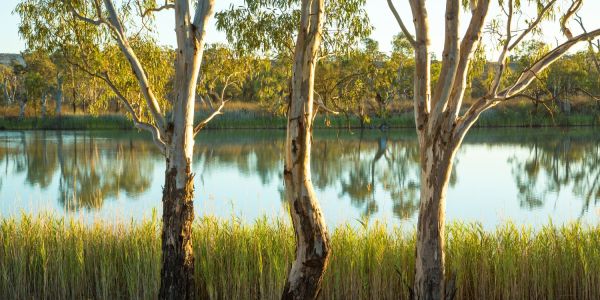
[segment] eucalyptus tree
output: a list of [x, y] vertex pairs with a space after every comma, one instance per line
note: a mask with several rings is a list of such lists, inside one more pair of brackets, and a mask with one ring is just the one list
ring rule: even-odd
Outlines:
[[4, 89], [5, 95], [10, 102], [8, 103], [17, 102], [19, 106], [19, 119], [23, 119], [25, 116], [25, 112], [26, 106], [29, 100], [26, 91], [26, 67], [20, 64], [13, 63], [11, 67], [11, 72], [7, 74]]
[[[515, 49], [514, 54], [510, 59], [515, 66], [514, 70], [507, 70], [507, 80], [515, 80], [514, 76], [517, 76], [532, 64], [544, 55], [550, 50], [548, 45], [540, 41], [530, 40], [523, 43]], [[549, 74], [551, 69], [555, 68], [558, 64], [554, 64], [550, 68], [538, 73], [535, 79], [526, 90], [521, 93], [524, 98], [528, 99], [534, 104], [534, 113], [537, 113], [540, 104], [544, 106], [551, 115], [552, 111], [543, 97], [551, 94], [547, 86]], [[559, 65], [564, 58], [558, 61]]]
[[254, 69], [255, 60], [252, 56], [235, 53], [234, 49], [222, 44], [213, 44], [208, 46], [204, 54], [205, 58], [201, 67], [202, 73], [202, 77], [198, 86], [198, 91], [203, 102], [209, 106], [211, 110], [215, 110], [214, 105], [218, 103], [218, 108], [223, 107], [230, 97], [227, 97], [237, 91], [239, 94], [243, 82], [251, 72], [257, 72]]
[[2, 94], [5, 104], [9, 105], [15, 101], [18, 85], [18, 79], [19, 79], [15, 73], [15, 66], [10, 66], [0, 65], [0, 83], [2, 86]]
[[550, 67], [545, 77], [546, 81], [546, 88], [551, 95], [555, 106], [556, 106], [559, 112], [567, 114], [571, 112], [572, 104], [569, 98], [578, 94], [580, 94], [588, 79], [589, 72], [585, 69], [586, 55], [583, 53], [576, 53], [572, 55], [565, 56]]
[[316, 299], [319, 293], [321, 283], [328, 261], [331, 248], [326, 225], [311, 182], [310, 163], [312, 136], [314, 85], [316, 64], [322, 36], [324, 19], [324, 0], [302, 0], [300, 14], [300, 26], [298, 30], [294, 59], [288, 115], [284, 170], [285, 194], [290, 207], [290, 211], [296, 235], [296, 257], [292, 264], [283, 292], [282, 299]]
[[[35, 104], [39, 100], [41, 117], [45, 117], [47, 110], [47, 97], [52, 91], [55, 85], [54, 79], [55, 67], [48, 54], [41, 51], [32, 51], [30, 52], [25, 52], [23, 55], [26, 65], [23, 77], [23, 86], [27, 95], [27, 99]], [[25, 107], [23, 104], [20, 108], [20, 117], [24, 116], [24, 111]]]
[[[112, 0], [24, 0], [15, 8], [21, 17], [20, 32], [30, 48], [40, 48], [65, 51], [65, 57], [80, 69], [103, 82], [124, 105], [137, 128], [150, 132], [154, 142], [166, 159], [165, 181], [163, 191], [162, 261], [160, 299], [190, 299], [196, 297], [196, 288], [194, 280], [194, 258], [192, 246], [193, 192], [192, 156], [195, 136], [210, 118], [194, 125], [194, 112], [196, 89], [201, 64], [207, 24], [213, 10], [214, 0], [198, 0], [194, 8], [189, 0], [167, 0], [159, 2], [152, 0], [121, 1], [115, 4]], [[164, 10], [174, 10], [174, 26], [177, 44], [172, 95], [168, 95], [162, 76], [164, 69], [156, 70], [149, 59], [138, 53], [140, 49], [133, 41], [149, 37], [154, 12]], [[118, 55], [129, 67], [126, 74], [115, 74], [105, 60], [107, 54], [104, 50], [110, 48], [118, 49]], [[124, 93], [118, 79], [127, 76], [133, 77], [138, 86], [138, 97], [133, 97], [128, 93]]]
[[56, 52], [51, 55], [52, 61], [56, 67], [55, 70], [55, 76], [56, 84], [53, 90], [53, 94], [55, 102], [55, 106], [54, 115], [58, 117], [62, 116], [62, 106], [64, 99], [63, 89], [63, 85], [65, 77], [66, 63], [65, 59], [62, 56], [62, 52]]
[[[296, 257], [289, 272], [282, 298], [299, 299], [313, 299], [317, 297], [328, 260], [330, 249], [328, 233], [311, 181], [310, 160], [314, 111], [314, 85], [316, 64], [321, 57], [333, 55], [352, 47], [370, 32], [370, 25], [363, 8], [365, 0], [301, 0], [245, 0], [245, 6], [238, 7], [232, 6], [227, 10], [217, 14], [217, 27], [225, 31], [228, 39], [239, 52], [249, 52], [260, 53], [268, 57], [277, 57], [290, 58], [289, 62], [292, 76], [289, 86], [288, 116], [284, 171], [285, 191], [296, 236]], [[295, 38], [291, 32], [296, 32], [295, 28], [299, 28]]]
[[508, 64], [509, 55], [532, 31], [540, 29], [540, 24], [554, 15], [562, 15], [560, 22], [565, 32], [568, 28], [568, 20], [580, 6], [581, 0], [575, 0], [570, 7], [560, 7], [558, 0], [537, 0], [529, 2], [536, 11], [535, 17], [528, 18], [524, 12], [527, 3], [522, 1], [504, 0], [497, 3], [501, 9], [503, 22], [491, 21], [487, 30], [498, 39], [499, 48], [494, 77], [486, 93], [472, 103], [468, 109], [461, 110], [466, 88], [469, 68], [481, 38], [491, 0], [462, 1], [463, 4], [469, 4], [471, 17], [464, 36], [459, 36], [459, 23], [461, 8], [461, 0], [446, 0], [444, 46], [439, 79], [436, 84], [432, 84], [432, 65], [428, 14], [425, 0], [409, 0], [415, 29], [414, 36], [402, 20], [391, 0], [388, 4], [401, 29], [409, 39], [415, 53], [414, 110], [420, 153], [420, 209], [417, 227], [416, 260], [414, 294], [415, 299], [439, 299], [452, 296], [454, 290], [450, 285], [446, 289], [444, 243], [445, 198], [454, 157], [465, 135], [483, 112], [499, 104], [517, 98], [536, 79], [536, 75], [543, 71], [578, 43], [600, 35], [600, 29], [576, 35], [569, 33], [566, 41], [552, 49], [525, 69], [512, 82], [502, 83]]

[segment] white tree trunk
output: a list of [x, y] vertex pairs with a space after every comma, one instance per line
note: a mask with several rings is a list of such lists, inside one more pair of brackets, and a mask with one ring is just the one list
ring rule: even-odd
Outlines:
[[44, 118], [46, 117], [47, 109], [47, 96], [44, 92], [41, 97], [41, 117]]
[[324, 0], [303, 0], [301, 8], [301, 24], [297, 39], [293, 72], [292, 87], [288, 115], [284, 176], [286, 193], [296, 237], [296, 257], [289, 272], [285, 287], [283, 292], [282, 299], [315, 299], [318, 295], [330, 252], [329, 236], [311, 181], [310, 158], [312, 135], [312, 126], [314, 79], [323, 22]]
[[55, 92], [55, 116], [56, 116], [60, 117], [62, 113], [63, 91], [63, 78], [60, 74], [57, 77], [57, 86]]
[[193, 195], [194, 189], [192, 169], [192, 159], [194, 143], [194, 126], [195, 94], [196, 88], [204, 46], [204, 29], [212, 10], [214, 0], [199, 1], [194, 23], [190, 16], [190, 3], [186, 0], [177, 0], [175, 4], [175, 13], [177, 40], [178, 47], [175, 70], [175, 89], [176, 97], [173, 104], [172, 121], [166, 129], [167, 141], [166, 149], [167, 163], [163, 193], [163, 215], [161, 284], [159, 294], [160, 299], [205, 299], [209, 297], [202, 281], [197, 288], [194, 278], [194, 257], [192, 245], [192, 225], [194, 217], [193, 202]]
[[8, 91], [7, 83], [6, 82], [2, 84], [2, 88], [4, 97], [4, 101], [9, 104], [12, 102], [10, 97]]
[[[443, 142], [449, 135], [441, 133], [435, 139], [424, 137], [425, 144], [420, 147], [421, 165], [420, 207], [417, 228], [416, 261], [414, 292], [414, 299], [446, 299], [446, 294], [444, 277], [445, 256], [444, 247], [445, 209], [446, 193], [452, 166], [452, 161], [458, 145], [448, 145]], [[454, 292], [449, 289], [449, 293]]]
[[[507, 27], [505, 33], [501, 38], [502, 49], [499, 56], [494, 78], [490, 88], [484, 96], [474, 101], [466, 112], [462, 112], [461, 108], [466, 88], [470, 64], [481, 38], [482, 31], [491, 0], [470, 1], [471, 7], [471, 19], [462, 40], [459, 33], [460, 0], [446, 0], [444, 47], [440, 76], [433, 97], [430, 92], [431, 67], [430, 63], [428, 17], [424, 0], [409, 0], [415, 27], [415, 39], [402, 21], [391, 0], [387, 2], [401, 28], [415, 51], [414, 111], [420, 148], [421, 168], [421, 201], [417, 231], [417, 251], [414, 291], [414, 299], [433, 299], [452, 298], [453, 288], [444, 286], [444, 225], [445, 196], [454, 156], [464, 137], [483, 111], [487, 110], [501, 102], [514, 98], [527, 88], [537, 76], [579, 42], [588, 41], [600, 35], [600, 28], [577, 36], [567, 35], [568, 40], [537, 60], [520, 74], [514, 82], [505, 86], [501, 84], [506, 69], [507, 59], [512, 51], [535, 29], [539, 29], [539, 25], [556, 6], [557, 0], [546, 1], [538, 9], [536, 17], [526, 20], [527, 26], [516, 33], [512, 25], [513, 14], [521, 14], [515, 7], [516, 1], [512, 0], [505, 1], [501, 4], [507, 18], [503, 25]], [[575, 0], [560, 20], [563, 27], [579, 8], [580, 2]]]

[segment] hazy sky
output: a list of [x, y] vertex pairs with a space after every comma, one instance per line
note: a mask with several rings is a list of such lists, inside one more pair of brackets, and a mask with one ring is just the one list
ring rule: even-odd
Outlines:
[[[366, 10], [375, 29], [371, 37], [380, 42], [381, 49], [389, 52], [391, 38], [401, 30], [395, 21], [387, 5], [386, 0], [367, 0]], [[0, 53], [14, 53], [24, 50], [24, 42], [20, 40], [17, 30], [18, 16], [11, 14], [19, 0], [0, 0]], [[433, 51], [437, 53], [441, 53], [443, 43], [444, 17], [444, 0], [429, 0], [427, 4], [430, 22]], [[157, 20], [158, 32], [161, 43], [175, 45], [175, 37], [173, 29], [172, 11], [160, 12]], [[580, 12], [588, 30], [600, 28], [600, 0], [587, 0]], [[565, 40], [558, 30], [557, 22], [547, 23], [542, 25], [545, 41], [554, 44]], [[405, 23], [412, 29], [412, 20], [407, 0], [395, 0], [396, 5]], [[223, 33], [216, 31], [213, 20], [208, 32], [208, 42], [224, 42], [225, 38]], [[216, 12], [228, 8], [231, 4], [242, 5], [244, 0], [225, 1], [221, 0], [216, 0]], [[465, 29], [468, 23], [469, 13], [462, 12], [461, 28]], [[488, 17], [488, 21], [499, 14], [498, 6], [493, 6]], [[571, 27], [576, 33], [580, 32], [578, 25], [574, 21]], [[534, 16], [533, 10], [528, 10], [530, 17]]]

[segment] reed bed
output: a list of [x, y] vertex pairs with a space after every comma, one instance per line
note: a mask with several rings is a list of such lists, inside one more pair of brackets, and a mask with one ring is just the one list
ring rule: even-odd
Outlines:
[[[3, 219], [0, 224], [0, 299], [148, 299], [157, 297], [160, 269], [160, 222], [155, 218], [142, 222], [113, 224], [86, 224], [82, 221], [61, 219], [46, 215], [33, 217], [25, 215], [19, 218]], [[558, 226], [551, 224], [536, 230], [507, 223], [491, 231], [484, 230], [481, 225], [456, 223], [447, 227], [447, 274], [456, 281], [458, 299], [600, 299], [600, 226], [590, 226], [577, 223]], [[289, 223], [280, 220], [268, 221], [265, 217], [252, 224], [245, 224], [235, 219], [224, 220], [206, 217], [196, 220], [193, 233], [196, 257], [196, 278], [203, 280], [212, 299], [277, 299], [282, 289], [287, 270], [293, 257], [294, 238]], [[321, 299], [407, 299], [413, 278], [415, 237], [413, 230], [391, 229], [383, 224], [374, 224], [364, 227], [341, 226], [331, 233], [333, 251], [321, 294]]]
[[[534, 115], [529, 107], [498, 108], [485, 112], [479, 119], [475, 126], [480, 127], [543, 127], [566, 126], [600, 126], [600, 114], [595, 110], [587, 110], [579, 112], [574, 112], [568, 115], [562, 114], [556, 114], [553, 118], [543, 110]], [[40, 118], [36, 117], [28, 117], [21, 119], [14, 117], [0, 117], [0, 130], [26, 130], [30, 129], [47, 130], [89, 130], [134, 129], [133, 122], [122, 114], [108, 114], [95, 116], [80, 114], [66, 115], [59, 118], [55, 117]], [[223, 114], [213, 120], [207, 125], [206, 129], [286, 129], [287, 117], [272, 114], [260, 109], [257, 105], [235, 102], [227, 105]], [[394, 112], [388, 117], [384, 119], [371, 115], [369, 123], [361, 124], [366, 128], [414, 128], [414, 117], [413, 112]], [[313, 127], [320, 129], [327, 128], [345, 129], [349, 127], [356, 129], [361, 127], [360, 118], [353, 116], [332, 115], [317, 114]], [[196, 112], [196, 123], [204, 119], [210, 112], [206, 109]]]

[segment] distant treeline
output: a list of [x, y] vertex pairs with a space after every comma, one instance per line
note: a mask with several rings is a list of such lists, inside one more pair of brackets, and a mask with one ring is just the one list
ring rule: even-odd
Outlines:
[[[331, 123], [350, 127], [397, 126], [398, 117], [412, 112], [414, 59], [410, 45], [401, 34], [393, 39], [393, 51], [389, 53], [380, 52], [378, 43], [370, 39], [363, 40], [362, 45], [342, 55], [329, 56], [320, 60], [317, 69], [320, 78], [315, 83], [316, 107], [321, 113], [325, 127]], [[23, 60], [13, 59], [10, 65], [0, 65], [0, 109], [3, 117], [12, 116], [19, 118], [57, 116], [64, 114], [127, 114], [122, 103], [104, 81], [61, 53], [45, 53], [41, 51], [27, 51], [22, 54]], [[260, 123], [267, 127], [282, 126], [288, 102], [291, 73], [291, 58], [284, 56], [268, 57], [236, 52], [231, 46], [220, 44], [208, 45], [203, 61], [201, 81], [197, 90], [197, 102], [199, 110], [210, 111], [224, 101], [232, 101], [224, 105], [226, 114], [233, 114], [227, 120], [238, 120], [240, 127], [262, 127], [253, 124]], [[517, 107], [516, 112], [504, 116], [505, 122], [497, 122], [492, 125], [568, 125], [563, 116], [572, 114], [589, 116], [590, 121], [576, 123], [595, 124], [600, 107], [600, 81], [598, 72], [593, 63], [596, 53], [590, 50], [584, 50], [570, 55], [564, 56], [541, 74], [528, 90], [520, 95], [521, 100], [510, 104]], [[175, 62], [173, 49], [160, 46], [149, 40], [135, 40], [132, 44], [143, 52], [142, 57], [148, 61], [149, 73], [162, 107], [168, 111], [171, 104], [173, 76], [170, 66]], [[495, 64], [486, 60], [485, 51], [477, 51], [470, 73], [466, 101], [483, 95], [492, 81]], [[122, 57], [110, 54], [119, 50], [108, 47], [103, 55], [114, 60], [101, 62], [111, 66], [112, 82], [127, 94], [127, 98], [143, 101], [138, 86]], [[549, 47], [541, 42], [529, 41], [518, 48], [510, 58], [509, 69], [505, 81], [510, 82], [538, 57], [546, 53]], [[441, 62], [434, 58], [432, 62], [433, 86], [437, 80]], [[134, 109], [141, 115], [145, 115], [144, 106], [133, 102]], [[273, 119], [265, 122], [247, 120], [250, 116]], [[519, 118], [517, 124], [509, 118]], [[212, 127], [237, 127], [217, 125]]]

